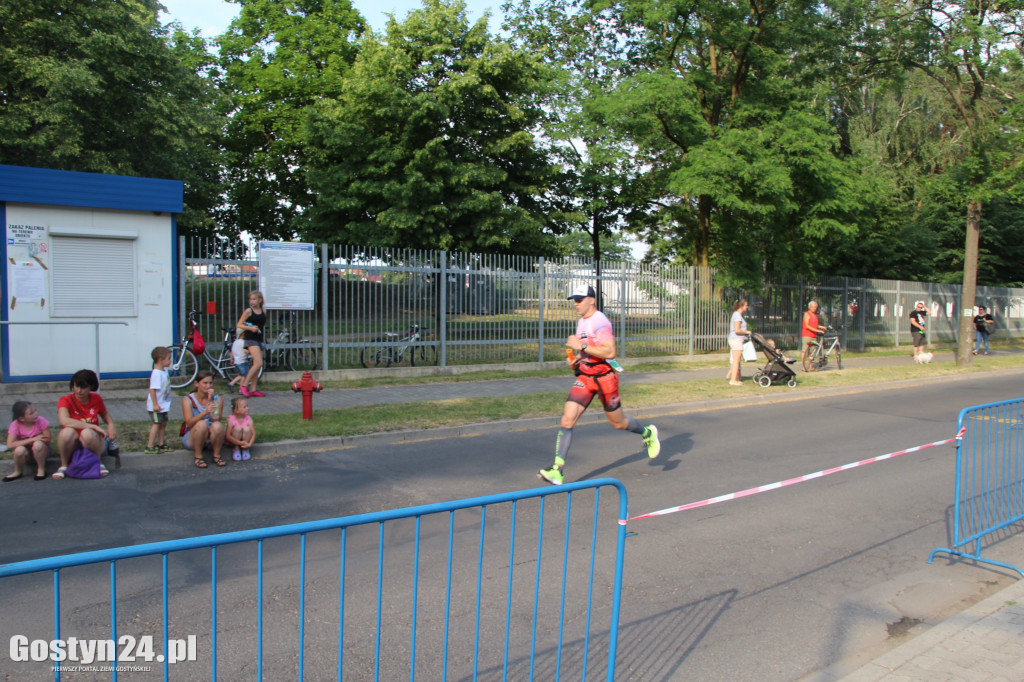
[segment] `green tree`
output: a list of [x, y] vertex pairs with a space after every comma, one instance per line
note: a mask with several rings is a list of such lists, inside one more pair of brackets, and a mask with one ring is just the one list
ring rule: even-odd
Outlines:
[[553, 171], [533, 136], [542, 112], [536, 94], [544, 76], [531, 56], [488, 34], [486, 17], [470, 26], [462, 1], [428, 0], [423, 9], [411, 12], [403, 23], [390, 19], [383, 37], [368, 37], [339, 97], [318, 104], [309, 126], [309, 184], [317, 194], [317, 203], [305, 236], [330, 242], [484, 252], [554, 253], [553, 237], [543, 229], [550, 226], [541, 198]]
[[184, 180], [184, 210], [177, 223], [182, 234], [212, 239], [220, 237], [218, 216], [223, 212], [224, 180], [224, 159], [222, 150], [223, 100], [211, 79], [216, 73], [216, 64], [207, 44], [196, 32], [186, 33], [178, 24], [171, 24], [168, 44], [176, 60], [189, 74], [178, 93], [182, 100], [181, 104], [189, 106], [189, 115], [176, 120], [179, 125], [189, 124], [187, 128], [182, 128], [177, 147], [168, 145], [167, 164], [164, 169], [165, 177]]
[[[956, 174], [947, 172], [956, 167], [956, 148], [943, 133], [955, 118], [946, 93], [921, 70], [912, 69], [885, 77], [868, 79], [852, 90], [842, 107], [849, 120], [849, 145], [871, 171], [871, 180], [882, 188], [877, 194], [879, 199], [871, 208], [872, 217], [853, 240], [837, 243], [833, 248], [842, 258], [827, 269], [833, 274], [950, 283], [962, 283], [964, 262], [964, 205]], [[996, 197], [985, 210], [979, 244], [978, 283], [994, 285], [1020, 281], [1019, 214], [1011, 196]]]
[[[1024, 206], [1010, 197], [995, 197], [985, 205], [979, 230], [978, 255], [976, 283], [980, 285], [1001, 286], [1016, 286], [1024, 277]], [[915, 222], [934, 236], [936, 247], [934, 275], [927, 280], [960, 284], [963, 279], [965, 250], [964, 206], [962, 200], [941, 195], [937, 191], [934, 200], [923, 203]]]
[[358, 51], [358, 40], [366, 29], [365, 21], [347, 0], [240, 0], [241, 11], [226, 33], [218, 38], [223, 72], [217, 81], [228, 102], [225, 121], [226, 176], [227, 180], [226, 207], [221, 216], [222, 230], [233, 233], [243, 230], [263, 239], [289, 239], [295, 235], [314, 199], [306, 180], [306, 119], [309, 107], [322, 99], [337, 97]]
[[[1024, 49], [1024, 4], [1019, 1], [965, 0], [946, 3], [938, 7], [928, 0], [918, 0], [896, 7], [886, 18], [890, 42], [883, 44], [878, 56], [922, 72], [944, 97], [950, 115], [935, 132], [947, 150], [944, 184], [950, 197], [957, 197], [966, 214], [962, 283], [963, 309], [967, 309], [975, 300], [979, 247], [984, 205], [1019, 184], [1021, 161], [1021, 78]], [[972, 364], [972, 322], [970, 316], [961, 316], [958, 364]]]
[[158, 4], [153, 0], [128, 3], [105, 0], [62, 4], [46, 0], [0, 3], [0, 163], [68, 170], [175, 179], [185, 182], [185, 211], [178, 224], [184, 232], [202, 233], [212, 228], [210, 213], [217, 204], [219, 192], [218, 122], [211, 106], [216, 96], [201, 75], [208, 60], [203, 43], [175, 28], [173, 36], [157, 22]]
[[861, 170], [842, 150], [829, 88], [856, 23], [826, 4], [797, 0], [766, 3], [702, 0], [687, 3], [599, 0], [586, 6], [591, 17], [556, 35], [586, 43], [588, 26], [614, 25], [616, 39], [601, 43], [598, 57], [611, 86], [592, 90], [582, 108], [589, 119], [627, 141], [643, 178], [628, 183], [633, 201], [629, 221], [656, 245], [652, 252], [704, 266], [719, 265], [747, 280], [756, 280], [764, 268], [813, 273], [823, 264], [817, 251], [800, 247], [803, 241], [856, 232], [870, 188], [861, 183]]
[[980, 233], [978, 280], [982, 285], [992, 285], [1020, 287], [1024, 286], [1024, 205], [1020, 201], [1007, 198], [996, 198], [987, 205]]
[[[594, 259], [593, 245], [590, 234], [582, 231], [572, 231], [558, 236], [557, 239], [560, 255], [588, 259]], [[598, 253], [599, 259], [605, 261], [617, 261], [631, 258], [631, 249], [626, 235], [622, 233], [601, 234]]]
[[940, 170], [943, 164], [934, 139], [933, 127], [942, 123], [945, 108], [941, 102], [935, 103], [923, 81], [896, 68], [893, 73], [870, 73], [854, 82], [838, 96], [838, 104], [843, 116], [844, 145], [862, 162], [864, 182], [874, 185], [874, 200], [863, 211], [866, 217], [854, 238], [834, 240], [825, 246], [838, 257], [825, 270], [837, 275], [928, 281], [936, 280], [939, 238], [926, 216], [933, 204], [927, 187], [928, 179]]
[[[511, 31], [516, 44], [536, 55], [548, 70], [550, 82], [542, 125], [552, 161], [559, 165], [560, 171], [547, 194], [557, 212], [552, 216], [567, 228], [583, 232], [589, 240], [589, 257], [598, 263], [609, 256], [602, 245], [617, 239], [617, 231], [630, 228], [630, 216], [635, 220], [648, 209], [651, 199], [638, 193], [648, 187], [629, 140], [615, 135], [589, 104], [622, 82], [621, 64], [613, 57], [621, 40], [617, 25], [605, 14], [588, 11], [583, 0], [520, 0], [504, 4], [506, 29]], [[577, 244], [579, 239], [570, 237], [559, 242]]]

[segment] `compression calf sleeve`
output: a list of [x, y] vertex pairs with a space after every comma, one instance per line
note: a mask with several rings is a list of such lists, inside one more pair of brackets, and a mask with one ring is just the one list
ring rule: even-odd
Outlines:
[[642, 435], [644, 434], [645, 429], [634, 417], [629, 417], [627, 421], [627, 425], [626, 430]]
[[560, 426], [556, 438], [556, 459], [565, 460], [571, 444], [573, 429], [566, 429]]

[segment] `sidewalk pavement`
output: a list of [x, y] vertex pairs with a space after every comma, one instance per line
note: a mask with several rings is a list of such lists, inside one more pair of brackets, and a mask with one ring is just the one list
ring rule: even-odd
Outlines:
[[[848, 682], [930, 682], [951, 681], [1007, 682], [1024, 680], [1024, 580], [1021, 580], [907, 641], [855, 671], [842, 677], [827, 674], [827, 679]], [[568, 391], [569, 377], [529, 378], [466, 382], [442, 382], [418, 385], [326, 390], [313, 396], [314, 411], [364, 405], [561, 392]], [[422, 429], [344, 438], [332, 438], [257, 445], [253, 450], [256, 456], [335, 449], [370, 440], [397, 441], [424, 437]], [[707, 368], [650, 373], [626, 372], [621, 376], [622, 386], [719, 378], [723, 379], [729, 361], [722, 355], [717, 363], [711, 360]], [[145, 381], [136, 388], [112, 388], [100, 391], [115, 421], [136, 421], [145, 419]], [[251, 414], [301, 414], [301, 394], [275, 390], [263, 398], [249, 399]], [[12, 391], [0, 396], [0, 414], [9, 413], [11, 404], [18, 399], [30, 399], [47, 419], [56, 423], [56, 401], [66, 391], [32, 392], [27, 387], [24, 393]], [[168, 455], [147, 456], [140, 453], [122, 453], [126, 466], [187, 466], [192, 454], [181, 449]], [[438, 438], [510, 428], [510, 421], [431, 430], [431, 434]], [[856, 359], [856, 366], [892, 366], [911, 362], [906, 355]], [[771, 386], [753, 397], [748, 394], [739, 399], [745, 403], [778, 399], [791, 389], [784, 386]], [[556, 425], [559, 415], [546, 418], [515, 421], [516, 429], [535, 421], [537, 427]], [[906, 383], [916, 384], [956, 380], [960, 377], [938, 377]], [[693, 402], [661, 407], [657, 410], [694, 408]], [[602, 418], [598, 412], [588, 411], [581, 423]], [[747, 378], [760, 366], [747, 362], [743, 370]], [[1006, 350], [999, 353], [1020, 354], [1019, 350]], [[643, 409], [630, 412], [642, 417]]]
[[1010, 682], [1024, 680], [1024, 580], [1020, 580], [999, 592], [955, 615], [883, 655], [856, 671], [842, 678], [843, 682], [902, 682], [906, 681], [935, 682], [953, 681]]

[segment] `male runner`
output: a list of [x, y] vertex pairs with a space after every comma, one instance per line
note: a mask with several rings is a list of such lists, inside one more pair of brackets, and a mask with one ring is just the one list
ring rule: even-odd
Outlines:
[[595, 395], [599, 396], [609, 422], [617, 429], [624, 429], [641, 435], [650, 458], [656, 458], [661, 450], [657, 429], [653, 424], [643, 428], [634, 418], [624, 416], [620, 403], [617, 372], [606, 362], [616, 356], [616, 350], [612, 327], [608, 318], [596, 308], [596, 294], [590, 285], [580, 285], [567, 299], [573, 301], [577, 312], [581, 317], [577, 324], [576, 334], [569, 336], [565, 345], [580, 355], [574, 360], [566, 360], [578, 375], [566, 402], [556, 441], [556, 454], [553, 467], [538, 472], [538, 477], [557, 485], [564, 482], [563, 470], [572, 439], [572, 429]]

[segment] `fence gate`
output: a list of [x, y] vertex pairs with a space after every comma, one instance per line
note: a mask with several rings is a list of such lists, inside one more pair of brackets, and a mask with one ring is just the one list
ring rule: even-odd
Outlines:
[[982, 557], [984, 540], [997, 540], [996, 534], [1024, 521], [1024, 398], [966, 408], [959, 413], [958, 432], [962, 435], [957, 444], [955, 491], [952, 524], [952, 548], [935, 548], [927, 558], [930, 564], [937, 552], [944, 552], [1004, 567], [1015, 571], [1024, 577], [1024, 569], [1014, 565]]
[[132, 546], [0, 565], [0, 617], [10, 645], [0, 650], [0, 679], [39, 679], [51, 671], [57, 681], [63, 672], [92, 672], [88, 679], [161, 671], [175, 679], [515, 679], [614, 679], [627, 507], [626, 489], [613, 478], [334, 519]]

